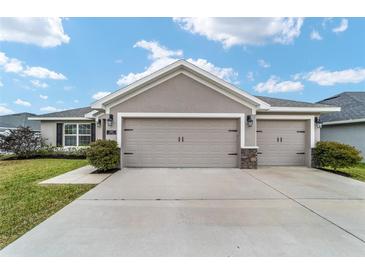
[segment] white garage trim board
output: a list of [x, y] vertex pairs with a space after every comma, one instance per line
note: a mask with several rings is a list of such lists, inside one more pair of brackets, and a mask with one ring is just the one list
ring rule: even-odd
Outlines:
[[122, 148], [122, 129], [123, 125], [122, 120], [124, 118], [240, 118], [240, 147], [243, 148], [245, 147], [245, 114], [241, 113], [117, 113], [117, 138], [118, 146]]

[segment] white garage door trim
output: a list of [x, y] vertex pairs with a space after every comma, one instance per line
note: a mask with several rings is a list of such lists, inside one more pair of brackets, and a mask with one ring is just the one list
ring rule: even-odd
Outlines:
[[[315, 116], [313, 115], [257, 115], [256, 118], [258, 120], [309, 120], [310, 122], [310, 147], [313, 148], [315, 147], [315, 137], [314, 124]], [[257, 139], [257, 135], [256, 133], [256, 137]]]
[[307, 147], [308, 143], [308, 121], [304, 120], [263, 120], [259, 119], [257, 123], [257, 132], [258, 152], [257, 161], [259, 166], [266, 165], [272, 166], [291, 165], [305, 165], [307, 157], [308, 156], [304, 155], [308, 153]]
[[122, 138], [123, 124], [122, 119], [125, 118], [240, 118], [240, 147], [243, 148], [245, 147], [245, 113], [129, 113], [131, 112], [126, 113], [122, 113], [118, 112], [117, 115], [117, 142], [119, 147], [122, 147]]
[[123, 167], [214, 167], [237, 168], [239, 156], [238, 150], [239, 142], [239, 122], [237, 118], [217, 118], [213, 119], [201, 118], [196, 119], [186, 118], [124, 118], [123, 123], [122, 147], [121, 149], [123, 156]]

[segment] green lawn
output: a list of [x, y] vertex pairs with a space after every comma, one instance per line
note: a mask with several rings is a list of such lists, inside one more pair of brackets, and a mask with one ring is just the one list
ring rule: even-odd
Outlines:
[[4, 247], [32, 228], [93, 187], [93, 185], [53, 185], [43, 186], [36, 184], [41, 181], [80, 167], [87, 165], [87, 160], [51, 159], [33, 159], [29, 160], [20, 160], [0, 161], [0, 249]]
[[338, 171], [344, 173], [348, 176], [355, 179], [365, 182], [365, 163], [362, 163], [354, 167], [350, 168], [346, 168], [338, 169]]

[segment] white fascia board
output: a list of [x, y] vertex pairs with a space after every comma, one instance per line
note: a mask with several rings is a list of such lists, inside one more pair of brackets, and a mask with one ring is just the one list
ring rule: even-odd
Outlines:
[[106, 96], [91, 104], [92, 109], [93, 108], [98, 108], [102, 109], [104, 108], [104, 104], [116, 97], [118, 97], [154, 79], [167, 72], [168, 71], [172, 70], [180, 65], [177, 61], [155, 72], [136, 81], [132, 83], [127, 86], [120, 89]]
[[92, 110], [91, 112], [85, 114], [85, 118], [93, 118], [91, 119], [95, 118], [96, 114], [100, 111], [96, 110]]
[[246, 99], [247, 103], [251, 104], [255, 106], [255, 108], [267, 109], [271, 106], [269, 104], [243, 91], [213, 75], [184, 60], [180, 60], [178, 61], [135, 82], [111, 94], [110, 94], [95, 102], [90, 106], [93, 108], [105, 108], [113, 98], [120, 97], [136, 91], [137, 93], [139, 87], [143, 87], [149, 83], [153, 81], [170, 73], [172, 73], [179, 69], [185, 70], [191, 73], [195, 73], [202, 78], [206, 78], [213, 82], [215, 85], [224, 87], [232, 93], [232, 95], [236, 96], [241, 99]]
[[204, 76], [209, 79], [221, 85], [231, 91], [235, 93], [237, 96], [242, 97], [242, 96], [246, 99], [247, 99], [252, 102], [251, 103], [255, 104], [261, 108], [266, 109], [270, 107], [270, 105], [269, 104], [250, 94], [242, 90], [212, 74], [184, 60], [180, 60], [184, 66], [185, 66], [192, 70], [192, 71]]
[[336, 112], [341, 111], [341, 108], [339, 107], [271, 107], [266, 111], [269, 112], [296, 112], [311, 113], [315, 112], [319, 113]]
[[94, 120], [94, 118], [78, 117], [29, 117], [28, 120], [45, 121], [59, 121], [68, 120], [72, 121], [77, 120], [86, 120], [84, 121]]
[[111, 103], [106, 105], [106, 113], [109, 113], [111, 108], [124, 102], [164, 82], [180, 74], [183, 74], [192, 79], [214, 90], [236, 102], [245, 106], [249, 108], [254, 112], [258, 106], [251, 103], [245, 99], [242, 95], [238, 96], [229, 92], [225, 89], [219, 87], [219, 86], [215, 85], [210, 82], [208, 82], [202, 78], [195, 75], [187, 70], [178, 70], [168, 75], [156, 80], [148, 85], [144, 86], [140, 89], [130, 93], [117, 100], [116, 100]]
[[355, 119], [347, 120], [335, 121], [323, 122], [323, 125], [328, 125], [345, 124], [358, 123], [365, 122], [365, 118], [360, 118], [362, 119]]
[[260, 114], [256, 115], [256, 117], [257, 120], [307, 120], [314, 119], [315, 115], [259, 115]]
[[122, 113], [118, 112], [118, 117], [127, 118], [240, 118], [244, 116], [244, 114], [242, 113], [158, 113], [144, 112], [140, 113], [134, 112], [130, 112]]

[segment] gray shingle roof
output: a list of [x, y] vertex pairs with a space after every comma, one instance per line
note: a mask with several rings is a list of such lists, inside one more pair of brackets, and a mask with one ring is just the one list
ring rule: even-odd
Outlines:
[[28, 117], [33, 117], [37, 115], [30, 113], [23, 112], [25, 113], [22, 113], [12, 114], [0, 116], [0, 128], [3, 128], [3, 130], [7, 128], [16, 128], [21, 126], [25, 127], [29, 126], [32, 130], [39, 131], [40, 129], [40, 123], [41, 122], [37, 121], [28, 120]]
[[41, 115], [36, 116], [38, 117], [58, 117], [62, 118], [67, 117], [84, 117], [84, 115], [92, 111], [91, 107], [86, 107], [82, 108], [79, 108], [62, 111], [49, 113]]
[[337, 95], [323, 100], [318, 103], [323, 103], [335, 106], [341, 107], [341, 111], [339, 112], [328, 113], [321, 115], [321, 120], [324, 122], [339, 121], [357, 119], [365, 118], [365, 92], [344, 92]]
[[328, 105], [320, 103], [313, 103], [297, 101], [291, 100], [281, 99], [263, 96], [254, 96], [269, 104], [274, 107], [334, 107], [329, 105]]

